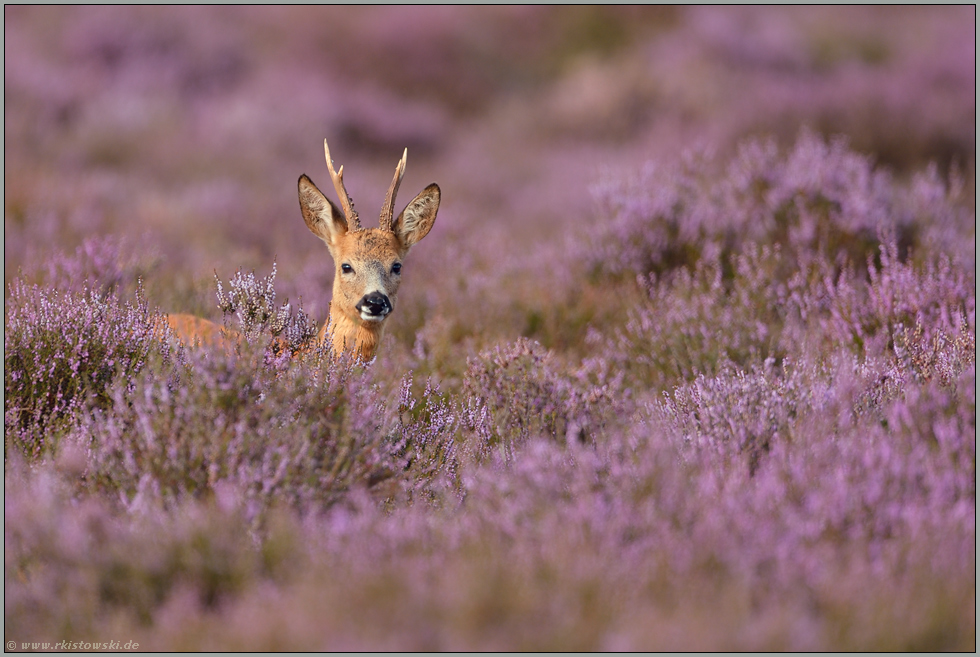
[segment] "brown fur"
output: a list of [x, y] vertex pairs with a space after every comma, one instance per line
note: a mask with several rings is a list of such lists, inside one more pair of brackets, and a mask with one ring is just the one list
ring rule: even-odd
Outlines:
[[[394, 266], [401, 265], [412, 246], [426, 236], [434, 223], [441, 198], [439, 186], [432, 183], [410, 202], [399, 216], [389, 223], [382, 210], [381, 228], [361, 229], [354, 216], [351, 221], [319, 190], [309, 177], [304, 174], [298, 180], [299, 200], [303, 219], [312, 233], [324, 241], [334, 262], [335, 272], [329, 319], [320, 331], [317, 340], [321, 344], [329, 340], [333, 353], [354, 350], [363, 361], [374, 359], [382, 339], [387, 321], [393, 311], [401, 276]], [[171, 315], [167, 320], [176, 335], [186, 344], [227, 345], [229, 339], [238, 340], [228, 330], [206, 320], [189, 315]], [[355, 305], [370, 292], [382, 293], [389, 301], [391, 310], [380, 318], [365, 319]], [[389, 194], [393, 199], [404, 163], [404, 156]], [[351, 271], [343, 271], [346, 264]]]
[[[367, 229], [349, 231], [344, 217], [336, 206], [324, 196], [309, 178], [303, 174], [298, 183], [300, 204], [304, 219], [312, 232], [324, 241], [334, 261], [335, 271], [329, 326], [332, 336], [332, 347], [335, 353], [354, 348], [364, 360], [372, 360], [382, 339], [389, 314], [381, 321], [370, 322], [363, 319], [355, 306], [366, 293], [377, 290], [389, 297], [393, 311], [401, 276], [392, 272], [393, 264], [402, 262], [412, 246], [424, 237], [433, 225], [440, 200], [440, 190], [436, 184], [430, 185], [414, 199], [394, 222], [393, 230]], [[326, 325], [319, 335], [321, 340], [326, 339], [328, 329]], [[353, 272], [345, 273], [341, 267], [349, 264]]]
[[[208, 320], [189, 314], [175, 314], [165, 316], [166, 322], [173, 333], [187, 346], [201, 346], [211, 348], [232, 349], [239, 338], [237, 333]], [[159, 337], [164, 337], [162, 327], [158, 327]]]

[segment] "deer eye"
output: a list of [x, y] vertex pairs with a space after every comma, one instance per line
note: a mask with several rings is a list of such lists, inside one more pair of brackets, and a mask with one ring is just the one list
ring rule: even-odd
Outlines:
[[396, 262], [392, 266], [391, 270], [393, 274], [400, 274], [402, 267], [401, 263]]
[[341, 271], [344, 273], [353, 273], [353, 269], [351, 265], [347, 263], [343, 263], [341, 266]]

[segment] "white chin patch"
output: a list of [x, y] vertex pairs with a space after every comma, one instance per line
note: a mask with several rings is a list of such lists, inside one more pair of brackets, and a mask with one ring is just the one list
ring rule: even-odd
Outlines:
[[386, 315], [373, 315], [362, 311], [360, 315], [363, 321], [370, 322], [380, 322], [385, 319]]

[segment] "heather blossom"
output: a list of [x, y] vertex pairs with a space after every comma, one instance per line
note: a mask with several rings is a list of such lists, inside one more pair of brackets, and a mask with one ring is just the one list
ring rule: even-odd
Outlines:
[[[663, 272], [681, 266], [690, 266], [716, 249], [724, 254], [737, 253], [750, 243], [778, 243], [799, 263], [810, 261], [815, 254], [861, 262], [879, 246], [878, 234], [894, 234], [905, 249], [914, 245], [917, 230], [959, 215], [941, 183], [937, 186], [935, 176], [919, 179], [911, 195], [893, 181], [887, 172], [874, 167], [870, 158], [851, 151], [842, 138], [827, 143], [811, 131], [804, 130], [787, 154], [780, 154], [774, 140], [750, 140], [742, 143], [726, 167], [711, 152], [689, 152], [679, 163], [668, 166], [649, 163], [632, 179], [603, 181], [593, 189], [600, 213], [605, 215], [598, 246], [591, 242], [583, 254], [590, 266], [607, 274]], [[955, 241], [932, 246], [955, 248]], [[906, 210], [913, 196], [912, 213]]]
[[[735, 7], [117, 8], [5, 7], [5, 313], [4, 640], [8, 643], [128, 637], [150, 650], [575, 651], [973, 650], [976, 632], [975, 7]], [[295, 177], [323, 166], [318, 144], [326, 135], [364, 175], [351, 180], [353, 197], [374, 196], [392, 179], [387, 153], [410, 147], [412, 187], [437, 179], [446, 191], [445, 216], [413, 254], [388, 340], [370, 365], [308, 343], [328, 308], [333, 268], [295, 208]], [[239, 337], [229, 349], [178, 346], [164, 319], [184, 312], [219, 321]]]
[[5, 384], [5, 433], [8, 437], [7, 448], [14, 444], [32, 456], [39, 456], [50, 448], [59, 422], [73, 422], [76, 413], [90, 403], [105, 405], [111, 385], [120, 378], [126, 381], [143, 369], [151, 352], [168, 352], [153, 336], [157, 314], [150, 311], [141, 287], [137, 288], [136, 301], [123, 303], [113, 296], [103, 295], [94, 290], [62, 291], [16, 281], [9, 288], [6, 302], [4, 358]]
[[271, 273], [260, 281], [256, 279], [254, 271], [244, 275], [240, 269], [229, 283], [230, 291], [225, 295], [221, 280], [215, 275], [217, 289], [218, 307], [226, 317], [232, 313], [237, 317], [242, 332], [246, 339], [254, 339], [259, 335], [267, 331], [274, 336], [281, 336], [292, 352], [307, 344], [316, 335], [317, 327], [303, 310], [301, 301], [294, 316], [288, 300], [277, 308], [275, 304], [276, 295], [274, 285], [277, 269], [274, 261]]

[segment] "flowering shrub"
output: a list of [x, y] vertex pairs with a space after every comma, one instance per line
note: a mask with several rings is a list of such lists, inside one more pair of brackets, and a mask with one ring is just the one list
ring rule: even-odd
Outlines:
[[[98, 630], [102, 613], [122, 616], [137, 624], [150, 623], [172, 596], [188, 596], [194, 604], [212, 610], [261, 581], [277, 578], [289, 570], [289, 559], [296, 555], [280, 529], [273, 525], [259, 550], [249, 541], [241, 541], [242, 513], [225, 495], [222, 506], [180, 504], [172, 514], [148, 514], [133, 522], [115, 515], [95, 498], [83, 498], [79, 503], [69, 502], [70, 491], [47, 470], [42, 476], [9, 486], [5, 492], [5, 573], [34, 580], [32, 586], [11, 590], [5, 606], [5, 619], [26, 631], [43, 632], [53, 625], [69, 622], [74, 631], [87, 632]], [[29, 575], [41, 571], [41, 579]]]
[[563, 442], [581, 440], [599, 429], [601, 420], [611, 402], [604, 388], [590, 386], [569, 377], [553, 366], [553, 357], [538, 344], [524, 338], [514, 343], [482, 353], [476, 358], [469, 360], [463, 383], [463, 394], [467, 403], [466, 415], [477, 442], [475, 452], [478, 457], [485, 457], [495, 448], [499, 448], [506, 458], [513, 458], [515, 449], [533, 437], [548, 437]]
[[224, 488], [244, 503], [249, 517], [256, 518], [273, 504], [286, 504], [305, 512], [328, 507], [353, 486], [371, 486], [392, 477], [401, 467], [383, 430], [388, 415], [363, 372], [357, 372], [349, 358], [334, 359], [323, 353], [314, 353], [293, 366], [275, 366], [266, 360], [262, 344], [242, 346], [235, 354], [190, 355], [178, 386], [150, 370], [111, 391], [111, 407], [82, 416], [77, 430], [67, 438], [89, 454], [84, 480], [97, 490], [113, 491], [132, 504], [180, 503], [189, 497], [207, 497]]
[[792, 260], [802, 264], [824, 257], [833, 262], [842, 257], [856, 263], [875, 253], [881, 231], [896, 235], [904, 250], [919, 244], [918, 227], [958, 214], [941, 183], [915, 185], [913, 195], [894, 183], [886, 172], [874, 169], [869, 158], [849, 150], [845, 141], [838, 139], [828, 144], [811, 132], [803, 131], [791, 151], [781, 156], [773, 140], [743, 142], [730, 162], [721, 165], [709, 154], [690, 154], [679, 164], [671, 167], [648, 165], [634, 179], [605, 181], [593, 187], [602, 220], [598, 227], [598, 239], [592, 238], [581, 254], [596, 273], [607, 274], [663, 272], [682, 266], [692, 267], [704, 256], [720, 250], [723, 256], [743, 251], [747, 243], [780, 244]]
[[[466, 7], [337, 8], [5, 7], [5, 309], [4, 640], [20, 651], [25, 641], [128, 637], [151, 650], [574, 651], [974, 650], [976, 634], [975, 6], [919, 7]], [[406, 263], [404, 289], [375, 362], [366, 366], [309, 345], [313, 319], [279, 297], [302, 298], [318, 319], [326, 318], [334, 265], [297, 213], [294, 180], [304, 170], [321, 181], [320, 138], [336, 148], [359, 208], [379, 201], [402, 147], [412, 151], [404, 190], [436, 180], [446, 193], [440, 220]], [[229, 349], [176, 346], [160, 313], [217, 316], [239, 337]], [[238, 271], [219, 283], [216, 309], [211, 271]]]
[[975, 277], [971, 270], [953, 266], [945, 254], [930, 259], [921, 265], [900, 261], [895, 242], [887, 242], [879, 248], [879, 264], [869, 257], [866, 281], [851, 273], [842, 273], [835, 277], [827, 263], [807, 275], [798, 271], [789, 283], [788, 304], [796, 309], [803, 321], [819, 329], [820, 340], [830, 343], [831, 348], [848, 347], [860, 353], [875, 353], [874, 342], [893, 333], [918, 326], [927, 333], [927, 340], [934, 331], [956, 335], [967, 329], [967, 317], [975, 318]]
[[[698, 261], [693, 272], [681, 269], [659, 278], [655, 275], [638, 280], [647, 298], [629, 310], [627, 322], [611, 336], [592, 335], [593, 343], [604, 350], [619, 372], [626, 374], [625, 385], [639, 381], [659, 389], [679, 380], [690, 380], [699, 373], [712, 374], [726, 363], [746, 364], [786, 354], [779, 339], [790, 310], [786, 303], [786, 287], [773, 280], [784, 260], [780, 251], [765, 247], [750, 250], [749, 254], [730, 257], [731, 268], [722, 268], [722, 262], [708, 258]], [[731, 281], [724, 281], [725, 269], [730, 272]]]
[[920, 339], [953, 340], [967, 346], [975, 315], [975, 277], [970, 270], [954, 266], [944, 254], [917, 262], [900, 260], [896, 242], [884, 240], [875, 259], [869, 254], [864, 276], [820, 258], [802, 266], [787, 257], [781, 248], [746, 244], [742, 254], [729, 256], [729, 266], [708, 257], [698, 260], [692, 273], [685, 269], [638, 279], [646, 297], [628, 311], [629, 320], [610, 337], [594, 332], [590, 340], [614, 361], [627, 386], [638, 381], [662, 389], [672, 382], [693, 380], [698, 374], [713, 375], [728, 362], [743, 367], [768, 359], [800, 358], [811, 349], [827, 359], [843, 348], [862, 356], [878, 356], [883, 349], [895, 350], [895, 337], [918, 327]]
[[128, 382], [144, 367], [149, 352], [164, 349], [153, 337], [157, 314], [151, 312], [139, 288], [135, 302], [122, 303], [114, 296], [103, 296], [92, 290], [73, 292], [30, 286], [17, 279], [9, 289], [6, 305], [4, 340], [5, 412], [5, 451], [13, 444], [32, 457], [41, 456], [56, 435], [54, 423], [75, 420], [74, 414], [90, 402], [103, 406], [109, 401], [109, 387], [118, 380]]
[[410, 373], [402, 381], [399, 393], [397, 422], [391, 430], [390, 435], [413, 480], [413, 485], [407, 488], [408, 495], [439, 497], [438, 489], [448, 486], [457, 487], [459, 470], [459, 456], [456, 442], [460, 427], [460, 414], [452, 399], [446, 397], [432, 381], [427, 381], [420, 400], [412, 395], [412, 377]]
[[229, 283], [230, 291], [225, 296], [221, 280], [214, 274], [217, 287], [218, 306], [225, 315], [235, 314], [239, 320], [241, 332], [247, 340], [251, 340], [268, 331], [271, 335], [282, 338], [283, 342], [290, 352], [294, 353], [306, 345], [316, 336], [317, 328], [314, 322], [303, 312], [302, 302], [294, 316], [288, 300], [276, 309], [274, 282], [276, 274], [276, 266], [274, 262], [271, 273], [260, 281], [255, 278], [254, 271], [246, 275], [239, 270]]
[[73, 254], [62, 254], [45, 261], [46, 276], [42, 277], [46, 284], [57, 289], [77, 291], [81, 288], [87, 287], [100, 296], [130, 293], [133, 282], [143, 280], [152, 270], [155, 260], [152, 254], [138, 253], [147, 249], [146, 245], [137, 245], [117, 236], [110, 235], [102, 237], [89, 237], [82, 241]]

